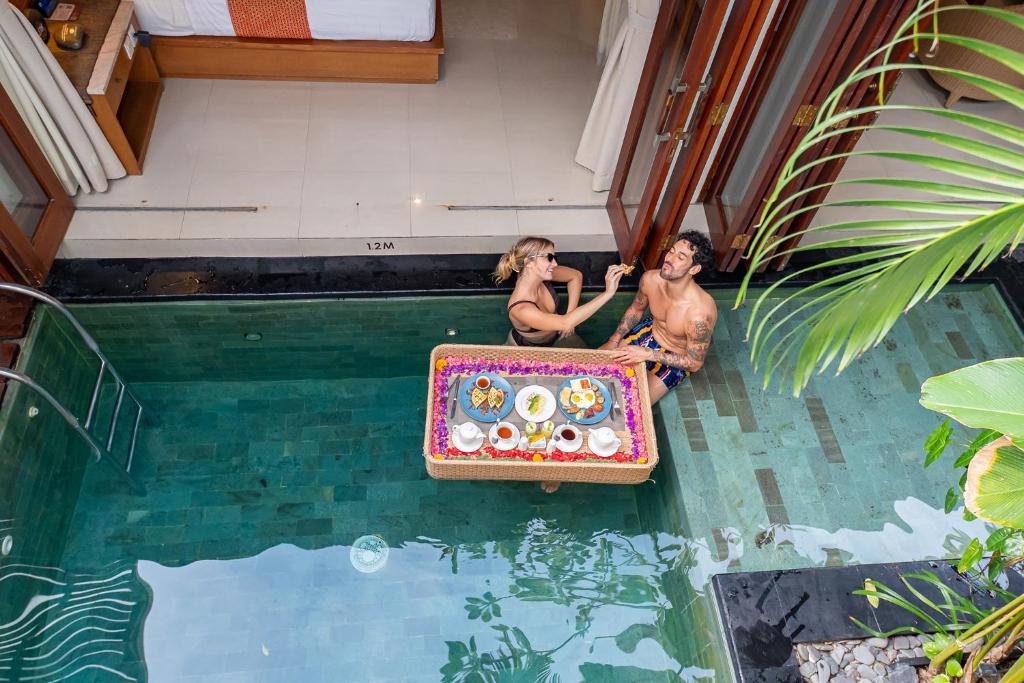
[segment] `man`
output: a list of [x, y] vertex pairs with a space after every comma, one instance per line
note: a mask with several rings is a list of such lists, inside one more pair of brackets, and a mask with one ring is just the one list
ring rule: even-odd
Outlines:
[[[660, 271], [647, 271], [641, 278], [638, 293], [613, 334], [600, 349], [615, 349], [615, 361], [627, 364], [646, 361], [651, 405], [655, 403], [691, 373], [702, 368], [712, 337], [712, 331], [717, 321], [717, 308], [713, 299], [693, 280], [696, 275], [712, 265], [713, 249], [708, 236], [693, 230], [680, 233], [674, 245], [666, 254]], [[649, 307], [652, 317], [645, 319], [644, 314]]]

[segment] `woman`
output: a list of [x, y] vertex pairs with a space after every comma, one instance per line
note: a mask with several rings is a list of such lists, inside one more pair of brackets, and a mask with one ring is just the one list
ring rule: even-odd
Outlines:
[[[574, 328], [595, 314], [615, 293], [624, 271], [620, 265], [609, 266], [605, 278], [605, 291], [581, 306], [579, 302], [582, 286], [582, 274], [574, 269], [557, 265], [554, 244], [544, 238], [527, 237], [518, 241], [499, 261], [493, 278], [499, 283], [508, 279], [515, 273], [518, 277], [507, 308], [512, 327], [507, 344], [522, 346], [557, 346], [584, 347], [584, 343], [575, 333]], [[566, 314], [557, 314], [559, 298], [552, 282], [567, 284], [569, 299]]]

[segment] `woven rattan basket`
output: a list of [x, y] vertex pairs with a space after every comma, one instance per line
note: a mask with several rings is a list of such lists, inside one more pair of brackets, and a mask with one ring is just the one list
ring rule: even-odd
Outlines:
[[424, 443], [424, 456], [428, 474], [435, 479], [550, 481], [618, 484], [637, 484], [646, 481], [659, 460], [648, 393], [647, 374], [643, 362], [634, 366], [631, 381], [632, 393], [622, 401], [632, 400], [641, 424], [647, 462], [616, 462], [594, 461], [562, 462], [551, 460], [537, 462], [516, 459], [472, 458], [444, 459], [433, 451], [433, 434], [436, 391], [436, 376], [439, 371], [439, 361], [454, 358], [480, 359], [481, 363], [509, 361], [613, 365], [608, 351], [550, 348], [444, 344], [435, 348], [431, 354], [427, 402], [427, 413]]

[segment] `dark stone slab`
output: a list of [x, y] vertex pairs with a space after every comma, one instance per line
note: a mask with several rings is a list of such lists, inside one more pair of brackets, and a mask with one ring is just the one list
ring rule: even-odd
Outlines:
[[813, 425], [826, 460], [831, 463], [844, 463], [845, 459], [834, 432], [830, 418], [820, 398], [808, 395], [805, 399], [805, 405]]
[[709, 452], [709, 447], [703, 427], [702, 422], [698, 419], [684, 419], [683, 424], [689, 445], [692, 452]]
[[959, 359], [972, 359], [976, 357], [969, 347], [961, 333], [957, 331], [950, 331], [945, 334]]
[[772, 506], [773, 505], [780, 506], [784, 504], [778, 484], [773, 470], [769, 468], [755, 469], [755, 475], [763, 498], [766, 505]]
[[[865, 597], [852, 593], [863, 588], [866, 577], [893, 588], [905, 595], [909, 594], [899, 577], [912, 573], [931, 572], [959, 593], [981, 607], [993, 607], [1001, 602], [958, 574], [951, 563], [926, 561], [840, 567], [820, 567], [797, 570], [720, 574], [711, 579], [725, 632], [731, 660], [740, 682], [800, 680], [793, 651], [794, 643], [860, 638], [868, 636], [850, 617], [856, 618], [867, 626], [882, 631], [911, 627], [932, 633], [928, 625], [908, 612], [882, 600], [878, 608], [872, 608]], [[1024, 577], [1015, 571], [1007, 575], [1010, 593], [1024, 593]], [[914, 586], [932, 600], [937, 592], [916, 581]]]

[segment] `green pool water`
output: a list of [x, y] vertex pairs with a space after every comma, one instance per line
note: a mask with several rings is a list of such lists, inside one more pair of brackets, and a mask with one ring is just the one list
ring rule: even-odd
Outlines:
[[[920, 443], [937, 419], [915, 403], [925, 377], [987, 358], [1024, 353], [1024, 340], [992, 287], [959, 287], [910, 313], [878, 348], [837, 379], [818, 379], [800, 399], [761, 391], [741, 338], [746, 311], [730, 311], [727, 292], [719, 293], [721, 315], [708, 365], [654, 410], [662, 461], [648, 483], [634, 487], [567, 485], [551, 496], [526, 483], [431, 481], [421, 458], [428, 351], [439, 342], [501, 343], [507, 331], [500, 297], [93, 305], [74, 310], [135, 389], [146, 410], [133, 470], [148, 493], [135, 496], [85, 451], [44, 406], [30, 419], [34, 398], [16, 388], [5, 402], [0, 448], [1, 531], [15, 538], [14, 552], [0, 564], [0, 660], [0, 679], [41, 680], [264, 681], [633, 681], [732, 680], [707, 581], [717, 572], [955, 556], [959, 541], [981, 527], [940, 511], [950, 470], [920, 468]], [[72, 404], [87, 403], [95, 370], [59, 321], [46, 314], [37, 317], [22, 367], [63, 390]], [[581, 331], [589, 342], [597, 344], [612, 330], [629, 297], [620, 296]]]

